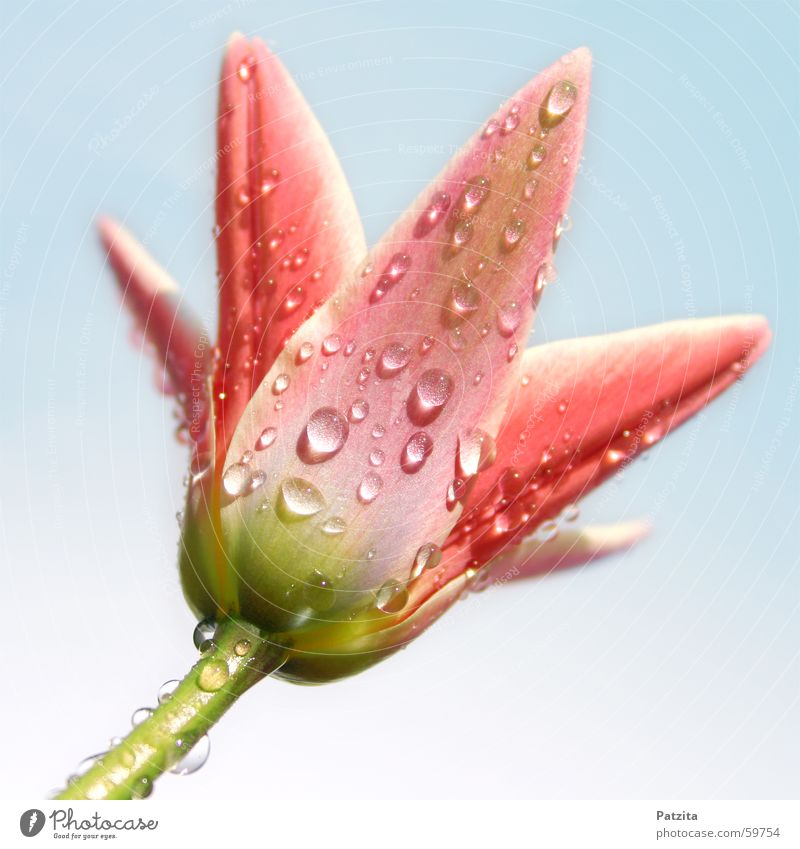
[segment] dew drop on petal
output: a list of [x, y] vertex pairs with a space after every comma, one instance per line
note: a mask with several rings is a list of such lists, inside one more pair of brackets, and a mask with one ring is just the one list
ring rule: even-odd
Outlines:
[[410, 577], [415, 580], [426, 569], [430, 570], [435, 568], [440, 564], [442, 557], [442, 552], [438, 545], [434, 543], [426, 543], [420, 547], [416, 554]]
[[369, 461], [371, 465], [377, 467], [383, 464], [385, 457], [385, 453], [379, 449], [375, 449], [370, 453], [369, 457]]
[[413, 474], [419, 471], [424, 465], [433, 449], [433, 441], [429, 435], [423, 431], [418, 431], [410, 436], [403, 449], [401, 457], [401, 469], [408, 474]]
[[364, 400], [356, 400], [351, 404], [349, 412], [349, 420], [353, 423], [360, 423], [367, 417], [369, 410], [369, 404]]
[[360, 483], [357, 491], [358, 499], [363, 503], [367, 504], [373, 502], [378, 495], [383, 485], [383, 479], [375, 472], [367, 472]]
[[264, 450], [273, 444], [277, 437], [277, 429], [274, 427], [266, 427], [261, 433], [256, 443], [256, 450]]
[[378, 609], [386, 613], [398, 613], [403, 609], [408, 601], [408, 592], [405, 586], [394, 579], [389, 579], [381, 586], [376, 595], [376, 605]]
[[519, 126], [520, 120], [519, 107], [513, 106], [506, 115], [501, 130], [505, 134], [511, 133]]
[[290, 379], [288, 375], [284, 373], [277, 376], [274, 381], [272, 387], [272, 392], [277, 395], [281, 394], [289, 387]]
[[357, 376], [356, 381], [359, 385], [363, 386], [368, 381], [371, 369], [367, 367], [363, 367], [359, 372]]
[[460, 472], [465, 478], [469, 478], [491, 466], [496, 457], [496, 447], [495, 440], [485, 431], [476, 428], [469, 433], [459, 438], [458, 443], [458, 465]]
[[511, 301], [502, 305], [499, 309], [497, 315], [497, 319], [498, 329], [501, 335], [507, 337], [512, 335], [520, 326], [523, 316], [523, 309], [521, 304], [517, 301]]
[[460, 478], [454, 478], [448, 486], [446, 497], [446, 506], [448, 510], [453, 510], [458, 502], [466, 495], [466, 482]]
[[301, 478], [294, 477], [283, 480], [280, 485], [281, 507], [281, 515], [287, 519], [303, 519], [316, 514], [325, 507], [325, 501], [320, 491], [310, 482]]
[[474, 230], [472, 220], [463, 220], [457, 224], [453, 233], [452, 243], [454, 248], [459, 249], [469, 242], [473, 235]]
[[410, 361], [412, 352], [408, 346], [398, 343], [392, 343], [383, 350], [380, 356], [377, 368], [377, 372], [380, 377], [386, 379], [396, 376], [407, 366]]
[[427, 354], [431, 349], [433, 345], [435, 340], [432, 336], [425, 336], [420, 344], [420, 353], [423, 355]]
[[297, 357], [297, 361], [301, 364], [307, 362], [312, 356], [314, 352], [313, 344], [309, 342], [303, 342], [298, 350]]
[[344, 445], [349, 433], [349, 426], [346, 418], [333, 407], [323, 407], [318, 409], [310, 416], [307, 424], [298, 442], [298, 454], [303, 461], [310, 464], [322, 462], [328, 460], [340, 451]]
[[266, 482], [267, 476], [266, 472], [262, 470], [257, 470], [252, 474], [249, 485], [249, 491], [252, 492], [261, 487]]
[[525, 200], [530, 200], [534, 197], [536, 190], [538, 184], [536, 180], [528, 180], [525, 184], [523, 190], [523, 196]]
[[504, 226], [502, 234], [502, 243], [505, 250], [509, 251], [517, 247], [525, 232], [525, 223], [523, 219], [513, 219]]
[[343, 534], [347, 527], [346, 521], [343, 518], [336, 516], [327, 519], [321, 524], [321, 529], [326, 535], [335, 536]]
[[422, 375], [410, 394], [407, 401], [407, 410], [409, 417], [414, 424], [422, 425], [430, 423], [438, 417], [452, 394], [453, 382], [450, 376], [440, 369], [429, 369]]
[[400, 253], [396, 253], [391, 259], [386, 270], [386, 272], [393, 282], [399, 281], [405, 274], [411, 266], [411, 258], [406, 254]]
[[494, 118], [490, 118], [486, 124], [482, 132], [482, 138], [488, 138], [496, 134], [500, 127], [500, 123]]
[[224, 473], [222, 479], [222, 484], [224, 489], [227, 494], [235, 498], [243, 494], [249, 487], [251, 475], [251, 471], [245, 463], [234, 463], [227, 468]]
[[554, 521], [550, 520], [542, 523], [537, 532], [538, 538], [543, 542], [547, 542], [555, 539], [559, 531], [558, 524]]
[[452, 287], [449, 307], [458, 317], [467, 317], [475, 313], [478, 309], [481, 303], [481, 295], [479, 290], [469, 281], [464, 280], [458, 282]]
[[385, 433], [385, 429], [383, 425], [378, 424], [373, 427], [372, 433], [372, 438], [379, 439], [383, 437]]
[[518, 352], [518, 347], [516, 343], [512, 343], [509, 347], [507, 353], [507, 359], [509, 362], [514, 359], [514, 358]]
[[545, 145], [537, 141], [533, 146], [528, 156], [527, 163], [528, 168], [534, 170], [538, 168], [544, 160], [547, 154], [547, 149]]
[[472, 211], [478, 208], [487, 196], [490, 188], [490, 182], [488, 178], [479, 175], [468, 180], [463, 196], [463, 202], [465, 209]]
[[578, 91], [576, 86], [568, 80], [561, 80], [553, 85], [540, 107], [539, 114], [539, 122], [543, 129], [550, 129], [561, 123], [567, 116], [576, 102]]
[[355, 340], [350, 340], [345, 347], [343, 353], [346, 358], [352, 355], [356, 348], [356, 344]]
[[448, 193], [444, 192], [439, 192], [434, 194], [430, 202], [416, 223], [413, 235], [417, 238], [427, 235], [436, 225], [442, 221], [450, 206], [451, 201]]
[[324, 355], [329, 356], [336, 354], [340, 349], [342, 345], [342, 338], [337, 334], [330, 334], [323, 340], [322, 347], [322, 351]]

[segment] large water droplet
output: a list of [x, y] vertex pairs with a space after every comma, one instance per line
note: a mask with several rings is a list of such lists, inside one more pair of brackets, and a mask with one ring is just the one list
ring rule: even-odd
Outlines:
[[405, 274], [411, 266], [411, 258], [406, 254], [400, 253], [396, 253], [391, 259], [387, 267], [386, 272], [393, 282], [398, 282]]
[[218, 690], [227, 683], [229, 676], [228, 665], [222, 660], [209, 658], [201, 663], [197, 678], [198, 687], [207, 692], [214, 692]]
[[376, 606], [382, 611], [386, 613], [398, 613], [403, 609], [408, 601], [408, 592], [405, 586], [399, 582], [393, 579], [389, 579], [381, 586], [376, 595]]
[[193, 641], [195, 648], [202, 652], [211, 647], [216, 631], [216, 621], [212, 618], [208, 617], [198, 622], [193, 632]]
[[410, 394], [407, 401], [407, 413], [413, 423], [419, 425], [425, 425], [435, 420], [441, 413], [452, 393], [453, 387], [453, 382], [450, 376], [440, 369], [431, 369], [424, 372]]
[[547, 148], [542, 143], [538, 142], [533, 145], [533, 146], [528, 156], [527, 163], [528, 168], [533, 169], [537, 169], [544, 160], [547, 154]]
[[[210, 739], [206, 733], [187, 751], [187, 754], [169, 770], [170, 772], [177, 775], [187, 775], [195, 772], [201, 768], [207, 761], [210, 753]], [[181, 752], [185, 748], [183, 740], [179, 738], [175, 741], [175, 745]]]
[[514, 219], [505, 224], [503, 229], [502, 240], [503, 247], [509, 251], [517, 247], [523, 237], [525, 230], [525, 223], [523, 219]]
[[488, 195], [490, 187], [490, 182], [488, 178], [479, 175], [474, 177], [467, 181], [463, 196], [463, 203], [466, 210], [473, 211], [478, 208]]
[[499, 332], [506, 337], [511, 336], [517, 330], [521, 323], [523, 315], [523, 309], [521, 304], [516, 301], [511, 301], [502, 305], [499, 309], [497, 315], [497, 323]]
[[225, 470], [222, 479], [223, 488], [227, 494], [234, 498], [243, 494], [250, 487], [251, 472], [250, 468], [244, 463], [234, 463]]
[[383, 479], [375, 472], [367, 472], [359, 485], [357, 493], [359, 500], [363, 503], [367, 504], [375, 500], [383, 485]]
[[256, 450], [263, 450], [272, 445], [277, 437], [277, 429], [274, 427], [266, 427], [261, 433], [256, 443]]
[[312, 343], [308, 342], [303, 342], [300, 346], [297, 353], [297, 362], [300, 364], [307, 362], [312, 356], [314, 352], [314, 347]]
[[323, 340], [322, 347], [323, 355], [330, 356], [338, 352], [342, 345], [342, 338], [337, 334], [330, 334]]
[[414, 563], [411, 572], [411, 576], [412, 580], [417, 578], [426, 569], [432, 569], [438, 566], [442, 558], [442, 552], [438, 545], [434, 543], [426, 543], [420, 547], [415, 557]]
[[290, 381], [288, 374], [280, 374], [275, 379], [272, 386], [272, 392], [277, 395], [281, 394], [288, 388]]
[[321, 524], [321, 529], [326, 535], [335, 536], [344, 533], [347, 527], [346, 521], [343, 518], [336, 516], [327, 519]]
[[325, 574], [315, 569], [306, 579], [302, 589], [303, 599], [306, 604], [317, 612], [325, 612], [331, 609], [336, 603], [336, 593], [330, 580]]
[[429, 204], [418, 220], [415, 227], [414, 235], [417, 239], [428, 234], [444, 217], [450, 206], [450, 197], [448, 193], [444, 192], [439, 192], [434, 194]]
[[153, 713], [153, 709], [146, 707], [140, 707], [134, 711], [131, 717], [131, 726], [136, 727], [151, 717]]
[[369, 410], [369, 404], [364, 400], [356, 400], [351, 405], [349, 412], [349, 420], [353, 423], [360, 423], [367, 417]]
[[181, 682], [177, 679], [171, 679], [162, 684], [158, 691], [157, 698], [159, 704], [163, 704], [169, 700]]
[[455, 317], [462, 318], [467, 317], [475, 313], [479, 308], [481, 301], [481, 295], [479, 290], [470, 282], [465, 279], [454, 284], [451, 290], [451, 294], [449, 303], [449, 307]]
[[467, 478], [471, 477], [491, 466], [496, 457], [496, 448], [495, 441], [488, 433], [476, 428], [469, 433], [459, 438], [458, 447], [458, 455], [459, 469], [462, 475]]
[[409, 474], [413, 474], [419, 471], [424, 465], [433, 449], [433, 441], [429, 435], [423, 431], [418, 431], [410, 436], [403, 449], [401, 457], [401, 467], [403, 471]]
[[539, 112], [539, 122], [542, 128], [550, 129], [561, 123], [569, 113], [574, 105], [578, 94], [577, 87], [571, 82], [567, 80], [561, 80], [552, 87], [541, 105]]
[[410, 347], [399, 343], [392, 343], [385, 348], [382, 352], [378, 363], [377, 372], [380, 377], [386, 379], [393, 377], [398, 374], [407, 366], [410, 361], [412, 353]]
[[319, 489], [308, 481], [301, 478], [293, 477], [283, 480], [280, 486], [281, 504], [281, 516], [287, 520], [293, 520], [304, 519], [317, 513], [325, 507], [325, 501]]
[[298, 454], [303, 461], [310, 464], [323, 462], [329, 459], [339, 452], [344, 445], [349, 433], [349, 426], [346, 418], [333, 407], [322, 407], [312, 413], [306, 426], [298, 441]]

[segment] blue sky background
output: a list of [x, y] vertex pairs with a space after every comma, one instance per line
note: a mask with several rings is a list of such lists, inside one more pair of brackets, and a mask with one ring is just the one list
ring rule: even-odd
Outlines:
[[212, 758], [195, 776], [162, 780], [159, 798], [231, 796], [689, 798], [796, 798], [798, 791], [798, 550], [800, 340], [798, 273], [798, 11], [790, 2], [474, 2], [235, 2], [42, 2], [5, 10], [0, 33], [2, 172], [0, 278], [0, 574], [4, 591], [3, 795], [34, 796], [58, 784], [81, 759], [125, 731], [129, 714], [193, 662], [192, 619], [176, 585], [175, 557], [185, 455], [172, 439], [172, 409], [154, 390], [152, 369], [128, 343], [129, 331], [91, 225], [101, 211], [122, 217], [174, 274], [202, 315], [214, 312], [213, 169], [216, 81], [225, 39], [234, 28], [264, 38], [289, 67], [333, 140], [373, 242], [495, 106], [562, 53], [586, 43], [596, 56], [586, 155], [572, 202], [573, 227], [559, 248], [560, 277], [539, 314], [535, 342], [622, 329], [674, 318], [751, 311], [769, 316], [775, 343], [747, 380], [581, 506], [585, 523], [648, 517], [656, 530], [638, 549], [597, 566], [525, 585], [494, 589], [459, 605], [409, 650], [358, 678], [313, 690], [266, 681], [212, 733]]

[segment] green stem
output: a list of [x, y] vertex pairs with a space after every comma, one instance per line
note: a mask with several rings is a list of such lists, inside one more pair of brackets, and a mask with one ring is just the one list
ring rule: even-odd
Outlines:
[[252, 625], [230, 617], [218, 625], [212, 644], [165, 702], [82, 775], [72, 780], [55, 799], [128, 799], [145, 797], [151, 792], [154, 780], [181, 760], [192, 747], [253, 684], [277, 670], [286, 660], [286, 650], [271, 644]]

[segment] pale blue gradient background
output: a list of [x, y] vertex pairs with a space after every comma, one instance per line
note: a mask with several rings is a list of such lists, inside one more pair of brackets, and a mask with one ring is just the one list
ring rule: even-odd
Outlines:
[[[167, 777], [156, 787], [159, 798], [304, 796], [379, 797], [797, 797], [798, 779], [798, 488], [800, 357], [798, 269], [798, 11], [792, 2], [694, 3], [363, 2], [333, 6], [319, 2], [267, 3], [215, 2], [21, 3], [6, 12], [0, 42], [2, 82], [2, 245], [0, 293], [0, 383], [2, 387], [0, 541], [4, 647], [1, 793], [25, 797], [45, 792], [114, 734], [124, 733], [129, 714], [193, 662], [192, 619], [179, 594], [174, 562], [185, 455], [172, 439], [172, 408], [154, 390], [150, 366], [128, 344], [129, 319], [122, 314], [91, 225], [99, 212], [116, 213], [147, 241], [207, 316], [214, 307], [212, 220], [215, 88], [223, 43], [232, 29], [260, 35], [282, 56], [332, 137], [373, 241], [498, 103], [563, 52], [587, 43], [596, 60], [589, 134], [572, 208], [575, 224], [558, 253], [561, 276], [542, 309], [535, 340], [616, 330], [694, 314], [765, 312], [775, 331], [775, 345], [743, 384], [584, 504], [582, 522], [606, 522], [645, 516], [656, 524], [652, 537], [628, 555], [544, 581], [490, 591], [459, 605], [427, 635], [397, 657], [356, 679], [313, 691], [268, 681], [247, 697], [213, 733], [211, 759], [195, 777]], [[668, 233], [652, 196], [660, 195], [676, 229]]]

